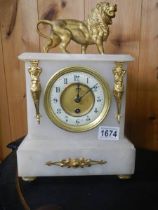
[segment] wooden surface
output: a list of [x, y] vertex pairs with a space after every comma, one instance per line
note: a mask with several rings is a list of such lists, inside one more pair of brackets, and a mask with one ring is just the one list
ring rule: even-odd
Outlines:
[[[0, 159], [4, 158], [7, 154], [6, 144], [15, 139], [19, 138], [27, 133], [26, 106], [25, 81], [24, 71], [22, 62], [18, 61], [17, 56], [24, 51], [28, 51], [33, 52], [42, 50], [42, 47], [46, 40], [39, 37], [36, 31], [36, 23], [40, 18], [51, 20], [59, 18], [72, 18], [82, 20], [86, 18], [91, 9], [95, 7], [97, 0], [82, 0], [78, 1], [70, 0], [7, 0], [0, 0], [0, 99]], [[158, 57], [158, 25], [156, 24], [158, 20], [158, 2], [154, 0], [110, 0], [108, 2], [117, 3], [118, 7], [118, 11], [111, 27], [110, 26], [111, 33], [108, 40], [105, 44], [105, 49], [106, 53], [128, 53], [135, 57], [135, 61], [129, 65], [128, 76], [127, 98], [126, 117], [126, 134], [133, 143], [137, 146], [154, 150], [158, 150]], [[70, 46], [72, 52], [80, 52], [80, 47], [72, 42]], [[88, 47], [88, 52], [97, 52], [95, 47]], [[49, 34], [49, 28], [44, 28]], [[59, 52], [59, 48], [52, 51]]]
[[1, 37], [1, 33], [0, 35], [0, 99], [1, 97], [0, 102], [0, 159], [1, 159], [6, 155], [10, 152], [9, 151], [6, 147], [5, 145], [11, 141], [11, 136], [9, 116], [8, 103], [7, 90], [6, 83], [5, 72], [3, 60], [3, 51]]
[[137, 98], [136, 111], [137, 117], [135, 123], [135, 128], [133, 131], [133, 141], [139, 146], [147, 148], [158, 149], [158, 23], [157, 25], [158, 17], [158, 2], [155, 0], [150, 1], [144, 0], [142, 6], [142, 14], [141, 29], [140, 46], [139, 67], [139, 71], [137, 75], [138, 79]]

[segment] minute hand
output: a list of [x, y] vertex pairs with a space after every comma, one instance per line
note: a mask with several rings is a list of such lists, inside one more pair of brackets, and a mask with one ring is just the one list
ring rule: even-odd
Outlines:
[[98, 83], [97, 83], [93, 86], [87, 91], [82, 95], [81, 95], [79, 99], [81, 100], [81, 99], [89, 93], [92, 89], [96, 87]]

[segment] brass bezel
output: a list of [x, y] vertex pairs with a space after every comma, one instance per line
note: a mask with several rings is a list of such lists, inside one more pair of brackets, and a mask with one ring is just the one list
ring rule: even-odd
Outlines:
[[[111, 102], [111, 98], [110, 89], [108, 84], [101, 76], [101, 75], [94, 70], [86, 67], [76, 66], [72, 66], [70, 67], [66, 67], [56, 72], [49, 80], [46, 86], [44, 96], [44, 105], [47, 115], [52, 122], [59, 127], [65, 130], [73, 132], [82, 132], [87, 131], [94, 128], [102, 122], [106, 116], [109, 110]], [[84, 72], [91, 75], [96, 78], [101, 85], [103, 89], [104, 93], [104, 97], [106, 98], [102, 111], [98, 117], [93, 121], [85, 125], [75, 125], [67, 124], [59, 119], [54, 112], [51, 107], [50, 98], [50, 92], [52, 88], [55, 81], [63, 75], [71, 72]]]

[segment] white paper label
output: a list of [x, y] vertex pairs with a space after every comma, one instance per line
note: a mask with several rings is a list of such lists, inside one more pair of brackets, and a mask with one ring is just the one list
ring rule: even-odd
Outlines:
[[112, 127], [104, 126], [100, 126], [98, 132], [98, 139], [101, 140], [115, 140], [113, 141], [119, 140], [119, 127]]

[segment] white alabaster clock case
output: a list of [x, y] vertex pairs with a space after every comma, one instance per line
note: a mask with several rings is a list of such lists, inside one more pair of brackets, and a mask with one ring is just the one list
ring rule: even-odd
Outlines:
[[64, 54], [42, 53], [24, 53], [19, 56], [20, 60], [25, 61], [27, 97], [27, 109], [28, 133], [17, 151], [18, 171], [18, 176], [23, 177], [55, 176], [90, 175], [131, 175], [134, 173], [135, 161], [135, 149], [133, 145], [124, 135], [125, 111], [126, 81], [127, 62], [134, 60], [130, 55], [110, 55], [106, 54], [102, 55], [94, 54]]

